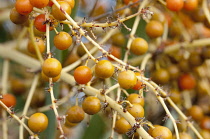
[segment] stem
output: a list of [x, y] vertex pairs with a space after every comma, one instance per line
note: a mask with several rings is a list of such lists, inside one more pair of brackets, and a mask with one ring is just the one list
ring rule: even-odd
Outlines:
[[141, 66], [140, 70], [145, 70], [146, 65], [148, 61], [152, 56], [152, 55], [153, 54], [149, 53], [145, 55], [141, 64]]

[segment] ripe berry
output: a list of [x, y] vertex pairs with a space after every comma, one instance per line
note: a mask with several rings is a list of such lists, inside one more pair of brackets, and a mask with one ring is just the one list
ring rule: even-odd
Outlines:
[[99, 99], [98, 98], [93, 96], [88, 96], [90, 97], [86, 97], [83, 102], [82, 105], [82, 107], [85, 113], [90, 114], [88, 115], [93, 115], [99, 112], [101, 108], [101, 104]]
[[123, 34], [120, 32], [119, 32], [115, 34], [110, 38], [112, 39], [112, 43], [117, 46], [121, 46], [120, 47], [124, 46], [125, 42], [125, 38]]
[[[46, 23], [45, 14], [41, 14], [36, 17], [35, 16], [34, 25], [36, 28], [36, 29], [42, 32], [46, 32]], [[53, 25], [52, 27], [51, 25], [49, 30], [53, 30]], [[52, 19], [53, 18], [51, 18], [47, 20], [49, 20], [51, 23]]]
[[12, 8], [12, 10], [10, 12], [10, 20], [15, 24], [21, 24], [25, 23], [28, 19], [28, 15], [22, 15], [17, 12], [16, 8]]
[[74, 72], [74, 77], [75, 81], [79, 84], [86, 84], [91, 80], [92, 76], [92, 72], [90, 68], [86, 66], [80, 66], [76, 68]]
[[196, 67], [202, 65], [203, 64], [203, 60], [198, 52], [193, 52], [191, 53], [190, 54], [190, 55], [188, 59], [189, 63], [192, 67]]
[[141, 55], [147, 52], [148, 48], [148, 44], [147, 41], [146, 41], [142, 38], [135, 38], [132, 42], [130, 48], [131, 52], [135, 54], [136, 55]]
[[[136, 85], [131, 89], [138, 90], [139, 90], [143, 88], [143, 85], [142, 80], [141, 82], [138, 78], [137, 81]], [[137, 77], [141, 75], [140, 74], [139, 72], [135, 72], [135, 74]]]
[[75, 5], [75, 0], [56, 0], [59, 1], [64, 1], [68, 3], [71, 7], [73, 9]]
[[157, 70], [153, 73], [152, 78], [157, 84], [164, 84], [168, 83], [169, 79], [170, 81], [170, 76], [167, 70], [165, 69], [160, 68], [160, 69]]
[[28, 121], [28, 126], [32, 131], [37, 133], [42, 132], [47, 128], [48, 124], [48, 119], [46, 115], [42, 113], [36, 113], [32, 115], [31, 115]]
[[206, 116], [200, 120], [200, 127], [203, 129], [210, 131], [210, 117], [208, 116]]
[[16, 104], [16, 97], [14, 95], [10, 94], [4, 94], [2, 97], [4, 98], [0, 99], [0, 101], [1, 101], [8, 107], [14, 107]]
[[[43, 39], [39, 37], [35, 37], [34, 39], [36, 44], [37, 45], [40, 52], [40, 53], [44, 53], [46, 47]], [[35, 46], [33, 44], [31, 40], [29, 40], [27, 47], [28, 51], [33, 54], [36, 54]]]
[[131, 105], [134, 105], [132, 107], [128, 106], [127, 107], [128, 112], [135, 118], [140, 118], [144, 117], [144, 108], [139, 104], [135, 103]]
[[184, 1], [182, 0], [166, 0], [166, 6], [169, 10], [174, 11], [179, 11], [183, 8], [184, 4]]
[[[109, 53], [115, 57], [119, 59], [121, 58], [121, 48], [120, 48], [116, 46], [111, 46], [109, 50]], [[109, 60], [114, 61], [114, 59], [112, 59], [112, 58], [108, 56], [108, 58]]]
[[67, 120], [65, 122], [65, 126], [70, 127], [74, 127], [79, 124], [77, 123], [72, 123]]
[[184, 3], [184, 7], [183, 8], [188, 11], [191, 11], [197, 8], [198, 6], [198, 0], [185, 0]]
[[188, 109], [188, 112], [187, 112], [189, 116], [191, 116], [194, 120], [199, 121], [204, 117], [204, 113], [201, 107], [197, 106], [198, 105], [193, 105], [192, 107]]
[[147, 22], [146, 28], [146, 32], [149, 37], [154, 38], [160, 37], [163, 33], [163, 29], [164, 31], [163, 26], [161, 23], [161, 22], [155, 20], [151, 20], [148, 24]]
[[66, 13], [66, 14], [70, 15], [71, 13], [71, 7], [67, 2], [63, 1], [58, 1], [58, 2], [61, 7], [62, 8], [58, 8], [55, 4], [52, 6], [52, 15], [53, 15], [55, 19], [60, 20], [65, 20], [66, 18], [64, 14], [64, 10]]
[[33, 5], [35, 7], [39, 8], [43, 8], [47, 6], [49, 2], [49, 0], [30, 0], [31, 5]]
[[191, 75], [189, 74], [182, 74], [179, 78], [178, 82], [180, 89], [185, 90], [189, 90], [195, 88], [196, 84], [195, 78]]
[[67, 117], [65, 118], [71, 123], [78, 123], [82, 121], [84, 119], [85, 113], [81, 107], [79, 106], [74, 106], [70, 108], [69, 108], [66, 113]]
[[130, 128], [131, 130], [131, 126], [122, 116], [120, 119], [116, 121], [115, 126], [115, 131], [120, 134], [124, 134], [129, 131]]
[[16, 95], [20, 95], [25, 93], [26, 89], [26, 85], [24, 81], [22, 79], [18, 78], [13, 78], [9, 81], [12, 81], [10, 82], [11, 84], [11, 88], [12, 92]]
[[61, 73], [62, 67], [61, 63], [56, 59], [54, 58], [49, 58], [45, 60], [42, 66], [43, 73], [47, 76], [50, 77], [55, 77], [59, 75]]
[[98, 62], [95, 67], [95, 72], [96, 76], [103, 79], [111, 77], [113, 74], [115, 69], [111, 62], [107, 60], [102, 60]]
[[54, 38], [54, 44], [57, 49], [61, 50], [65, 50], [69, 48], [72, 44], [72, 37], [66, 32], [62, 32], [64, 31], [60, 32], [57, 34], [56, 35]]
[[123, 71], [119, 73], [118, 78], [118, 82], [120, 86], [121, 87], [125, 89], [129, 89], [134, 87], [135, 86], [137, 82], [137, 78], [134, 72], [130, 70], [126, 70], [128, 71]]
[[140, 104], [143, 108], [144, 104], [144, 98], [142, 97], [138, 94], [131, 94], [127, 97], [126, 101], [127, 100], [132, 104], [137, 103], [135, 104]]
[[18, 13], [23, 15], [27, 15], [27, 14], [31, 13], [32, 9], [33, 11], [33, 6], [31, 4], [29, 0], [17, 0], [15, 4], [15, 7]]
[[[41, 75], [41, 77], [44, 81], [49, 82], [49, 77], [44, 74], [42, 70]], [[60, 73], [59, 75], [52, 78], [52, 82], [55, 82], [59, 80], [61, 75]]]
[[155, 127], [152, 131], [151, 136], [155, 138], [157, 137], [161, 137], [163, 139], [172, 139], [172, 132], [166, 127], [162, 126], [159, 126]]

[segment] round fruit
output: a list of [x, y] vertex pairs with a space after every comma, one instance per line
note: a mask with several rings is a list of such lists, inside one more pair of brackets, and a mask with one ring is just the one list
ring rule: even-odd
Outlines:
[[196, 105], [193, 105], [192, 107], [188, 109], [188, 113], [194, 120], [199, 121], [204, 117], [204, 114], [202, 108]]
[[191, 11], [197, 8], [198, 6], [198, 0], [185, 0], [184, 3], [184, 7], [183, 8], [188, 11]]
[[83, 107], [84, 112], [90, 115], [91, 115], [95, 114], [99, 112], [101, 108], [101, 104], [99, 99], [98, 98], [93, 96], [88, 96], [90, 97], [86, 97], [83, 102], [82, 105], [82, 109]]
[[[41, 75], [41, 77], [44, 81], [49, 82], [49, 77], [44, 74], [42, 70]], [[60, 73], [59, 75], [52, 78], [52, 82], [55, 82], [59, 80], [61, 75]]]
[[[37, 46], [40, 52], [40, 53], [44, 53], [46, 47], [43, 39], [39, 37], [35, 37], [34, 39]], [[33, 44], [31, 40], [29, 40], [27, 47], [28, 51], [32, 54], [36, 54], [35, 46]]]
[[49, 0], [30, 0], [31, 5], [38, 8], [43, 8], [47, 6], [49, 2]]
[[[38, 15], [36, 18], [35, 16], [34, 24], [35, 28], [40, 31], [42, 32], [46, 32], [46, 23], [45, 14], [42, 14]], [[50, 26], [49, 30], [53, 30], [53, 26]], [[53, 18], [51, 18], [47, 20], [49, 20], [51, 23], [52, 19]]]
[[184, 132], [180, 133], [179, 132], [180, 139], [192, 139], [192, 138], [188, 133]]
[[[115, 46], [111, 46], [109, 50], [109, 53], [115, 57], [119, 59], [121, 58], [121, 48]], [[114, 61], [114, 59], [112, 59], [109, 55], [108, 58], [109, 60]]]
[[70, 15], [71, 13], [71, 7], [67, 2], [63, 1], [58, 1], [58, 2], [61, 7], [62, 8], [58, 8], [55, 4], [52, 6], [52, 15], [53, 15], [55, 19], [60, 20], [65, 20], [66, 18], [64, 12], [64, 10], [66, 14]]
[[15, 4], [15, 7], [18, 13], [23, 15], [27, 15], [27, 14], [31, 13], [32, 9], [33, 11], [33, 6], [31, 4], [29, 0], [17, 0]]
[[86, 84], [91, 80], [92, 76], [92, 72], [90, 68], [86, 66], [80, 66], [76, 68], [74, 72], [74, 78], [78, 84]]
[[163, 139], [172, 139], [172, 132], [166, 127], [162, 126], [159, 126], [155, 127], [152, 131], [151, 136], [155, 138], [157, 137], [161, 137]]
[[130, 48], [131, 52], [135, 54], [136, 55], [141, 55], [147, 52], [148, 50], [148, 45], [147, 41], [146, 41], [142, 38], [135, 38], [132, 42]]
[[208, 116], [206, 116], [200, 120], [200, 127], [203, 129], [210, 131], [210, 117]]
[[59, 1], [64, 1], [68, 3], [71, 7], [73, 9], [75, 5], [75, 0], [56, 0]]
[[56, 35], [54, 38], [54, 44], [57, 49], [61, 50], [65, 50], [69, 48], [72, 44], [72, 38], [67, 32], [61, 31], [63, 32], [60, 32], [57, 34]]
[[1, 101], [8, 107], [14, 107], [16, 104], [16, 97], [14, 95], [10, 94], [4, 94], [2, 97], [4, 98], [0, 99], [0, 101]]
[[170, 97], [173, 102], [177, 104], [181, 102], [181, 95], [179, 91], [175, 89], [171, 89], [170, 93]]
[[116, 121], [115, 126], [115, 131], [120, 134], [124, 134], [129, 131], [130, 128], [131, 130], [131, 126], [122, 116], [120, 119]]
[[203, 64], [203, 60], [198, 52], [192, 52], [189, 57], [188, 60], [190, 65], [193, 67], [199, 66]]
[[134, 105], [132, 107], [128, 106], [127, 107], [128, 112], [135, 118], [140, 118], [144, 117], [144, 108], [139, 104], [133, 103], [135, 104], [131, 104]]
[[146, 32], [149, 37], [154, 38], [160, 37], [163, 33], [164, 28], [163, 30], [163, 24], [162, 26], [161, 22], [155, 20], [151, 20], [146, 26]]
[[189, 74], [182, 74], [179, 78], [178, 82], [180, 89], [185, 90], [189, 90], [195, 88], [196, 84], [195, 78], [191, 75]]
[[182, 0], [166, 0], [166, 6], [169, 10], [174, 11], [179, 11], [183, 8], [184, 4], [184, 1]]
[[84, 119], [85, 113], [81, 107], [79, 106], [74, 106], [70, 108], [69, 108], [66, 113], [67, 117], [65, 118], [71, 123], [78, 123], [82, 121]]
[[135, 86], [137, 82], [137, 78], [134, 72], [130, 70], [126, 70], [128, 71], [123, 71], [119, 73], [118, 78], [118, 82], [120, 86], [121, 87], [125, 89], [129, 89], [134, 87]]
[[131, 94], [127, 97], [126, 101], [127, 100], [132, 104], [137, 103], [135, 104], [140, 104], [143, 108], [144, 104], [144, 98], [138, 94]]
[[150, 127], [148, 131], [149, 134], [152, 135], [152, 130], [153, 132], [154, 128], [159, 126], [161, 125], [153, 125], [153, 127]]
[[210, 59], [210, 47], [204, 47], [202, 50], [201, 55], [203, 59]]
[[177, 65], [170, 65], [167, 69], [169, 73], [170, 77], [171, 80], [175, 80], [178, 79], [180, 72], [180, 71]]
[[124, 35], [120, 32], [119, 32], [115, 34], [111, 37], [112, 39], [112, 43], [117, 46], [122, 46], [120, 47], [124, 46], [125, 42], [125, 38]]
[[72, 123], [67, 120], [65, 122], [65, 126], [70, 127], [74, 127], [79, 124], [77, 123]]
[[25, 23], [28, 19], [28, 15], [22, 15], [17, 12], [16, 8], [12, 8], [12, 10], [10, 12], [10, 20], [15, 24], [21, 24]]
[[19, 78], [13, 78], [9, 81], [11, 81], [11, 88], [12, 92], [16, 95], [19, 95], [24, 94], [26, 90], [26, 86], [23, 80]]
[[32, 131], [37, 133], [42, 132], [47, 128], [48, 124], [48, 119], [46, 115], [42, 113], [36, 113], [32, 115], [31, 115], [28, 121], [28, 126]]
[[56, 77], [57, 76], [61, 73], [62, 67], [61, 63], [56, 59], [54, 58], [49, 58], [45, 60], [42, 66], [42, 70], [45, 75], [52, 78], [52, 77]]
[[98, 62], [95, 67], [95, 72], [96, 76], [103, 79], [111, 77], [113, 74], [115, 69], [111, 62], [107, 60], [102, 60]]
[[[138, 90], [139, 90], [143, 88], [143, 84], [142, 81], [141, 82], [138, 78], [137, 81], [136, 85], [131, 89]], [[140, 73], [139, 72], [135, 72], [136, 77], [140, 76]]]
[[153, 73], [152, 78], [157, 84], [165, 84], [169, 82], [170, 78], [170, 76], [167, 70], [162, 68], [161, 68], [157, 70]]

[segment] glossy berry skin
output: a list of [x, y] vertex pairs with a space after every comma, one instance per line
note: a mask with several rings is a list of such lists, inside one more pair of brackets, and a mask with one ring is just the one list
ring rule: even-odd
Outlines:
[[191, 75], [189, 74], [183, 74], [179, 77], [178, 82], [180, 89], [185, 90], [190, 90], [194, 88], [195, 88], [196, 84], [195, 78]]
[[[40, 52], [40, 53], [44, 53], [46, 48], [45, 44], [43, 39], [39, 37], [35, 37], [34, 39], [36, 44], [37, 45]], [[28, 51], [32, 54], [36, 54], [35, 46], [33, 44], [31, 40], [29, 40], [27, 47]]]
[[[111, 46], [109, 50], [109, 53], [115, 57], [119, 59], [121, 58], [121, 48], [116, 46]], [[108, 59], [112, 61], [114, 61], [114, 59], [113, 59], [109, 56], [108, 55]]]
[[140, 55], [145, 54], [148, 50], [148, 45], [147, 41], [146, 41], [142, 38], [135, 38], [132, 42], [130, 47], [130, 51], [136, 55]]
[[184, 7], [183, 8], [188, 11], [190, 11], [195, 10], [198, 6], [198, 0], [185, 0], [184, 3]]
[[49, 2], [49, 0], [30, 0], [31, 5], [33, 5], [35, 7], [39, 8], [43, 8], [47, 6]]
[[60, 32], [57, 34], [56, 35], [54, 38], [53, 42], [54, 40], [54, 43], [55, 47], [60, 50], [65, 50], [69, 48], [72, 44], [72, 37], [66, 32], [62, 32], [64, 31]]
[[131, 125], [122, 117], [116, 121], [115, 126], [115, 131], [120, 134], [124, 134], [129, 131], [130, 128], [131, 130]]
[[[35, 16], [34, 24], [35, 28], [40, 31], [42, 32], [46, 32], [46, 23], [45, 14], [42, 14], [38, 15], [36, 18]], [[52, 25], [49, 29], [50, 31], [53, 30], [53, 26]], [[50, 21], [53, 19], [49, 19]]]
[[42, 113], [36, 113], [32, 115], [31, 115], [28, 121], [28, 126], [33, 132], [37, 133], [42, 132], [47, 128], [48, 124], [48, 119], [46, 115]]
[[162, 68], [161, 68], [157, 70], [153, 73], [152, 78], [157, 84], [165, 84], [169, 82], [170, 78], [170, 76], [167, 70]]
[[71, 123], [78, 123], [82, 121], [84, 119], [85, 113], [81, 107], [79, 106], [74, 106], [70, 108], [69, 108], [66, 113], [67, 117], [65, 118]]
[[174, 11], [179, 11], [183, 8], [184, 4], [184, 1], [182, 0], [166, 0], [166, 6], [169, 10]]
[[152, 38], [156, 38], [162, 36], [163, 32], [164, 28], [163, 30], [163, 24], [162, 26], [161, 22], [155, 20], [151, 20], [146, 26], [146, 32], [148, 36]]
[[125, 42], [125, 38], [123, 34], [120, 32], [119, 32], [115, 34], [111, 37], [112, 39], [112, 43], [117, 46], [121, 46], [120, 47], [124, 46]]
[[133, 105], [133, 107], [127, 106], [127, 111], [135, 118], [140, 118], [144, 117], [144, 108], [139, 104], [135, 103], [131, 105]]
[[58, 2], [61, 7], [60, 9], [58, 8], [57, 7], [55, 4], [52, 6], [52, 15], [53, 15], [55, 19], [60, 20], [65, 20], [66, 18], [63, 12], [63, 11], [67, 12], [65, 13], [69, 15], [71, 14], [71, 7], [67, 2], [63, 1], [58, 1]]
[[111, 62], [107, 60], [102, 60], [98, 62], [95, 66], [95, 72], [96, 76], [103, 79], [111, 77], [113, 74], [115, 69]]
[[187, 112], [189, 116], [191, 116], [194, 120], [199, 121], [204, 117], [204, 113], [201, 107], [197, 106], [198, 105], [194, 105], [190, 108], [189, 108]]
[[4, 99], [0, 99], [0, 101], [1, 101], [8, 107], [14, 107], [16, 104], [16, 97], [14, 95], [10, 94], [5, 94], [2, 96], [3, 98]]
[[[49, 77], [44, 74], [42, 70], [41, 75], [42, 80], [46, 81], [44, 82], [49, 82]], [[60, 73], [59, 75], [52, 78], [52, 82], [55, 82], [59, 80], [61, 75]]]
[[91, 80], [92, 76], [92, 72], [90, 68], [86, 66], [80, 66], [76, 68], [74, 72], [74, 77], [75, 81], [79, 84], [86, 84]]
[[88, 115], [93, 115], [99, 112], [101, 108], [101, 104], [99, 99], [98, 98], [93, 96], [88, 96], [90, 97], [86, 97], [83, 102], [82, 105], [82, 107], [85, 113], [90, 114]]
[[126, 70], [128, 71], [123, 71], [118, 74], [118, 82], [120, 86], [121, 87], [125, 89], [129, 89], [134, 87], [135, 86], [137, 82], [137, 78], [134, 72], [130, 70]]
[[[137, 82], [136, 85], [131, 89], [138, 90], [139, 90], [143, 88], [143, 84], [142, 81], [141, 81], [138, 79], [137, 78]], [[136, 77], [140, 76], [139, 77], [141, 76], [139, 72], [135, 72]]]
[[138, 94], [131, 94], [127, 97], [126, 101], [127, 100], [132, 104], [137, 103], [135, 104], [140, 104], [143, 108], [144, 104], [144, 98], [142, 97]]
[[10, 12], [10, 20], [15, 24], [21, 24], [25, 23], [28, 19], [28, 15], [22, 15], [17, 12], [16, 8], [12, 8], [12, 10]]
[[27, 15], [27, 14], [31, 13], [32, 9], [33, 11], [33, 6], [31, 4], [29, 0], [17, 0], [15, 4], [15, 9], [16, 7], [17, 12], [23, 15]]
[[45, 75], [52, 78], [52, 77], [56, 77], [57, 76], [61, 73], [62, 67], [61, 63], [56, 59], [54, 58], [49, 58], [45, 60], [42, 66], [42, 70]]
[[163, 139], [172, 139], [172, 132], [166, 127], [162, 126], [159, 126], [155, 127], [152, 131], [151, 136], [155, 138], [157, 137], [161, 137]]

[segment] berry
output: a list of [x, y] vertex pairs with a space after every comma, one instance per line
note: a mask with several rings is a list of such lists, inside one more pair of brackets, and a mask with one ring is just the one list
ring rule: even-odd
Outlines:
[[43, 8], [47, 6], [49, 2], [49, 0], [30, 0], [31, 5], [38, 8]]
[[37, 133], [42, 132], [47, 128], [48, 124], [48, 119], [46, 115], [42, 113], [36, 113], [32, 115], [31, 115], [28, 121], [28, 126], [32, 131]]
[[197, 8], [198, 6], [198, 0], [185, 0], [184, 3], [184, 7], [183, 8], [188, 11], [191, 11]]
[[166, 6], [169, 10], [174, 11], [179, 11], [183, 8], [184, 4], [184, 1], [182, 0], [166, 0]]
[[120, 32], [119, 32], [115, 34], [111, 37], [112, 39], [112, 43], [117, 46], [122, 46], [120, 47], [124, 46], [125, 42], [125, 38], [124, 35]]
[[189, 90], [195, 88], [196, 84], [196, 80], [195, 79], [192, 75], [188, 74], [182, 74], [179, 78], [178, 82], [180, 89], [185, 90]]
[[135, 118], [140, 118], [144, 117], [144, 108], [139, 104], [135, 103], [131, 105], [134, 105], [132, 107], [128, 106], [127, 107], [128, 112]]
[[8, 107], [14, 107], [16, 104], [16, 97], [14, 95], [10, 94], [4, 94], [2, 97], [4, 98], [0, 99], [0, 101], [1, 101]]
[[210, 131], [210, 117], [208, 116], [206, 116], [200, 120], [200, 127], [203, 129]]
[[147, 41], [146, 41], [142, 38], [135, 38], [132, 42], [130, 48], [131, 52], [135, 54], [136, 55], [140, 55], [145, 54], [148, 50], [148, 45]]
[[137, 82], [137, 78], [134, 72], [130, 70], [126, 70], [128, 71], [123, 71], [119, 73], [118, 78], [118, 82], [120, 86], [121, 87], [125, 89], [129, 89], [134, 87], [135, 86]]
[[17, 0], [15, 4], [15, 7], [18, 13], [23, 15], [27, 15], [27, 14], [31, 13], [32, 9], [33, 11], [33, 6], [31, 4], [29, 0]]
[[74, 106], [70, 108], [69, 108], [66, 113], [67, 117], [65, 118], [71, 123], [78, 123], [82, 121], [84, 119], [85, 113], [81, 107], [79, 106]]
[[161, 126], [156, 126], [152, 131], [151, 136], [155, 138], [157, 137], [161, 137], [163, 139], [172, 139], [172, 133], [167, 127]]
[[65, 50], [69, 48], [72, 44], [72, 37], [66, 32], [62, 32], [64, 31], [60, 32], [57, 34], [56, 35], [54, 38], [54, 44], [57, 49], [61, 50]]
[[179, 91], [175, 89], [171, 89], [170, 93], [170, 97], [173, 102], [176, 103], [176, 104], [181, 102], [181, 95]]
[[171, 81], [172, 80], [174, 80], [178, 79], [180, 72], [180, 68], [179, 70], [178, 66], [174, 65], [170, 65], [167, 69], [170, 76]]
[[157, 84], [165, 84], [169, 82], [170, 78], [170, 76], [167, 70], [165, 69], [160, 68], [160, 69], [157, 70], [153, 73], [152, 78]]
[[188, 115], [190, 115], [194, 120], [199, 121], [204, 117], [204, 113], [201, 107], [197, 106], [198, 105], [193, 105], [192, 107], [188, 109]]
[[64, 14], [64, 10], [66, 13], [66, 14], [70, 15], [71, 13], [71, 7], [67, 2], [63, 1], [58, 1], [58, 2], [61, 7], [62, 8], [58, 8], [55, 4], [52, 6], [52, 15], [53, 15], [55, 19], [60, 20], [65, 20], [66, 18]]
[[[43, 39], [39, 37], [35, 37], [34, 39], [36, 44], [37, 45], [40, 52], [40, 53], [44, 53], [44, 52], [46, 48], [45, 44]], [[35, 46], [33, 44], [31, 40], [29, 40], [27, 47], [28, 51], [32, 54], [36, 54]]]
[[[131, 89], [138, 90], [139, 90], [143, 88], [143, 85], [142, 80], [141, 82], [138, 78], [137, 81], [136, 85]], [[140, 73], [139, 72], [135, 72], [135, 75], [140, 77]]]
[[163, 24], [162, 26], [161, 22], [155, 20], [151, 20], [146, 26], [146, 32], [149, 37], [154, 38], [160, 37], [163, 33]]
[[10, 20], [15, 24], [21, 24], [25, 23], [28, 19], [28, 15], [22, 15], [17, 12], [16, 8], [13, 8], [10, 12]]
[[115, 69], [111, 62], [107, 60], [102, 60], [98, 62], [95, 67], [95, 72], [96, 76], [103, 79], [111, 77], [113, 74]]
[[[42, 70], [41, 75], [41, 77], [44, 81], [49, 82], [49, 77], [44, 74]], [[59, 80], [61, 75], [60, 73], [59, 75], [52, 78], [52, 82], [55, 82]]]
[[74, 72], [74, 77], [75, 81], [79, 84], [86, 84], [91, 80], [92, 76], [92, 72], [90, 68], [86, 66], [80, 66], [76, 68]]
[[86, 97], [83, 102], [82, 105], [82, 107], [85, 113], [90, 114], [88, 115], [93, 115], [99, 112], [101, 108], [101, 104], [99, 99], [98, 98], [93, 96], [88, 96], [90, 97]]
[[42, 66], [43, 73], [47, 76], [51, 78], [54, 77], [58, 76], [61, 72], [62, 68], [62, 65], [61, 64], [57, 59], [53, 58], [49, 58], [45, 60]]
[[[111, 46], [109, 50], [109, 53], [115, 57], [119, 59], [121, 58], [121, 48], [115, 46]], [[109, 60], [114, 61], [114, 59], [112, 59], [109, 55], [108, 58]]]
[[116, 121], [115, 126], [115, 131], [120, 134], [124, 134], [129, 131], [130, 128], [131, 130], [131, 125], [122, 117]]
[[71, 7], [73, 9], [75, 5], [75, 0], [56, 0], [59, 1], [64, 1], [68, 3]]
[[142, 97], [138, 94], [131, 94], [127, 97], [126, 101], [127, 100], [132, 104], [137, 103], [135, 104], [140, 104], [143, 108], [144, 104], [144, 98]]
[[65, 122], [65, 126], [70, 127], [74, 127], [79, 124], [77, 123], [72, 123], [67, 120]]
[[[35, 28], [40, 31], [42, 32], [46, 32], [46, 23], [45, 14], [42, 14], [38, 15], [36, 18], [35, 16], [34, 24]], [[53, 30], [53, 26], [50, 26], [49, 30]], [[53, 21], [51, 17], [50, 19], [48, 19], [50, 22]]]

